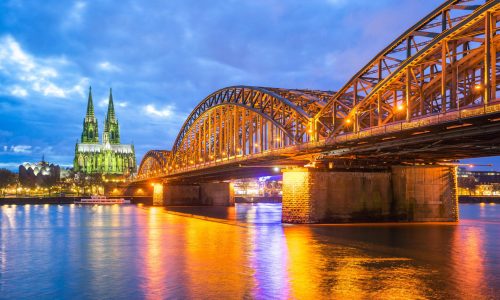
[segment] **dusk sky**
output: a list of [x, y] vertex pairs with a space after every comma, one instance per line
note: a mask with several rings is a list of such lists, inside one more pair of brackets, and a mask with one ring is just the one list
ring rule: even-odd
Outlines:
[[[0, 166], [15, 170], [23, 161], [37, 162], [45, 155], [46, 160], [65, 166], [72, 165], [76, 140], [80, 138], [86, 108], [88, 88], [91, 84], [101, 135], [103, 126], [109, 88], [113, 88], [115, 106], [120, 126], [122, 143], [134, 143], [139, 163], [144, 153], [151, 149], [170, 149], [185, 118], [204, 97], [216, 90], [230, 85], [246, 85], [325, 90], [337, 90], [360, 68], [395, 38], [440, 4], [442, 0], [307, 0], [215, 0], [211, 1], [177, 0], [129, 0], [77, 1], [1, 0], [0, 5]], [[495, 163], [494, 169], [500, 169], [499, 158], [477, 160], [481, 163]]]

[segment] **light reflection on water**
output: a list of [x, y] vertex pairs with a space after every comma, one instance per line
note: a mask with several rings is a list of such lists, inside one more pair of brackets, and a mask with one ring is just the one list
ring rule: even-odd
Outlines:
[[280, 225], [281, 209], [280, 204], [264, 204], [256, 205], [240, 204], [233, 208], [182, 208], [183, 213], [205, 214], [211, 217], [223, 217], [235, 222], [216, 222], [170, 214], [162, 208], [126, 206], [95, 207], [30, 205], [26, 206], [0, 206], [0, 298], [64, 298], [69, 299], [113, 298], [156, 299], [172, 298], [237, 299], [241, 298], [274, 299], [364, 298], [462, 299], [496, 298], [500, 290], [500, 206], [461, 205], [461, 221], [458, 225], [442, 224], [365, 224], [343, 225]]

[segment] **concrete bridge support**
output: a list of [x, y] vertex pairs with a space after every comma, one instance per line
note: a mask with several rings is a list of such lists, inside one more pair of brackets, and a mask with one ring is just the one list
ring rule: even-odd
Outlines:
[[165, 183], [158, 183], [154, 184], [153, 205], [163, 206], [168, 205], [177, 206], [190, 205], [226, 206], [234, 205], [234, 190], [231, 184], [227, 182], [216, 182], [214, 183], [205, 183], [189, 185], [177, 185]]
[[419, 222], [434, 221], [458, 221], [458, 200], [456, 190], [456, 168], [452, 167], [418, 166], [393, 166], [390, 171], [376, 172], [334, 172], [320, 171], [300, 168], [291, 170], [285, 170], [283, 176], [283, 222], [290, 223], [364, 222], [377, 221], [415, 221]]
[[228, 182], [217, 182], [215, 183], [204, 183], [200, 184], [200, 200], [203, 205], [222, 206], [230, 206], [234, 205], [235, 201], [234, 196], [234, 188], [232, 184]]

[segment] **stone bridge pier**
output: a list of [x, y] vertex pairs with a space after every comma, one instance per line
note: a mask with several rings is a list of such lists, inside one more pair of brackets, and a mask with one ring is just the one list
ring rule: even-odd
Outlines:
[[226, 206], [234, 205], [234, 189], [231, 183], [227, 182], [207, 182], [209, 183], [190, 184], [184, 184], [158, 183], [154, 183], [153, 205], [165, 206], [168, 205], [176, 205], [180, 206], [189, 205]]
[[301, 168], [284, 170], [283, 177], [283, 208], [282, 221], [286, 223], [314, 223], [347, 222], [400, 221], [430, 222], [434, 221], [443, 222], [453, 222], [458, 220], [457, 171], [455, 167], [437, 166], [393, 166], [390, 170], [378, 172], [339, 172], [323, 171]]

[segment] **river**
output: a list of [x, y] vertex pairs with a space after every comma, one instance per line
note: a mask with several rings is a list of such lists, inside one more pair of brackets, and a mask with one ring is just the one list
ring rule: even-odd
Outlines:
[[461, 204], [460, 209], [461, 221], [456, 224], [413, 224], [397, 223], [334, 225], [281, 225], [281, 204], [239, 204], [232, 208], [180, 208], [168, 212], [164, 208], [129, 205], [81, 207], [73, 205], [36, 205], [0, 206], [0, 299], [229, 299], [436, 299], [500, 299], [500, 205]]

